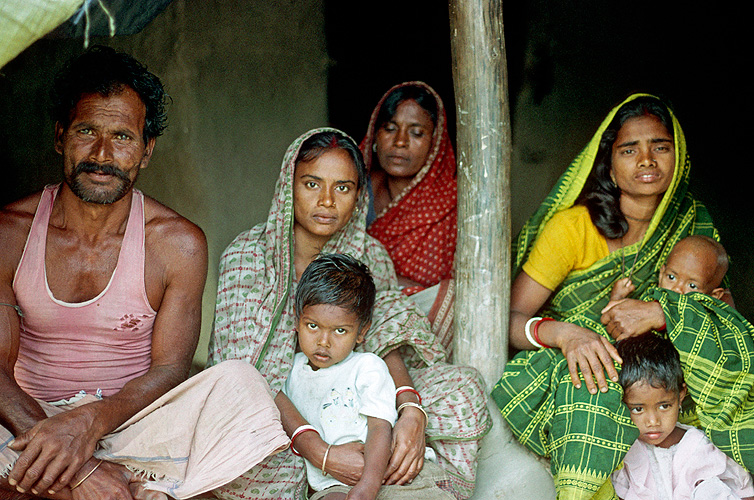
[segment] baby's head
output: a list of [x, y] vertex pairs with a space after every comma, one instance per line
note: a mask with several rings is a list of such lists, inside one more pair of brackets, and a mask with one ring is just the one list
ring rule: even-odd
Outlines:
[[639, 439], [649, 444], [664, 447], [671, 445], [682, 402], [686, 394], [686, 386], [683, 380], [683, 374], [679, 355], [671, 341], [652, 332], [620, 340], [616, 345], [623, 362], [619, 376], [619, 381], [624, 391], [624, 402], [629, 410], [631, 418], [640, 431]]
[[367, 266], [352, 257], [341, 254], [322, 254], [306, 268], [299, 281], [295, 296], [295, 307], [299, 345], [313, 369], [326, 368], [344, 360], [352, 351], [356, 344], [363, 341], [366, 333], [371, 325], [372, 313], [376, 294], [375, 285]]
[[720, 286], [728, 268], [728, 256], [722, 245], [711, 237], [699, 235], [693, 235], [680, 240], [673, 248], [668, 257], [666, 262], [661, 268], [659, 278], [659, 286], [683, 294], [694, 292], [700, 292], [721, 299], [725, 291]]

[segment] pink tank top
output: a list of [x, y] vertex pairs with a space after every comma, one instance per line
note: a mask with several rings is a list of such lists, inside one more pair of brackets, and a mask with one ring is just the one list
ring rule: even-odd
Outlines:
[[100, 391], [105, 396], [118, 392], [128, 381], [145, 373], [151, 365], [151, 337], [156, 312], [151, 308], [146, 295], [144, 274], [145, 244], [143, 193], [134, 190], [131, 208], [116, 267], [107, 286], [97, 297], [82, 303], [67, 303], [55, 298], [48, 287], [45, 265], [45, 251], [49, 219], [59, 185], [46, 187], [41, 197], [13, 283], [16, 300], [23, 313], [18, 359], [15, 365], [15, 378], [20, 387], [33, 397], [47, 401], [55, 401], [69, 398], [83, 390], [92, 395]]

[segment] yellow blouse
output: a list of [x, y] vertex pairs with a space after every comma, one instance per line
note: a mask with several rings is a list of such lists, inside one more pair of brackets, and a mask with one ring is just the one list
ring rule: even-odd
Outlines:
[[554, 291], [572, 271], [586, 269], [599, 260], [609, 255], [607, 241], [592, 222], [586, 207], [582, 205], [576, 205], [554, 215], [547, 223], [539, 235], [523, 268], [524, 272], [537, 282], [549, 289]]

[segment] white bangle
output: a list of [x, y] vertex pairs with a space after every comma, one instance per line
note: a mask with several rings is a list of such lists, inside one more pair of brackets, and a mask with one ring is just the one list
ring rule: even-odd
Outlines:
[[298, 427], [292, 434], [290, 440], [290, 445], [291, 451], [295, 454], [293, 455], [301, 456], [298, 451], [294, 447], [294, 442], [297, 437], [304, 432], [311, 431], [316, 432], [319, 436], [319, 431], [312, 425], [307, 424]]
[[540, 349], [545, 347], [535, 340], [530, 330], [533, 323], [535, 323], [543, 318], [539, 317], [532, 317], [526, 322], [525, 327], [525, 334], [528, 341], [535, 347]]
[[401, 410], [405, 408], [406, 407], [412, 407], [416, 408], [421, 411], [425, 418], [425, 429], [428, 422], [428, 416], [426, 412], [420, 404], [413, 402], [405, 402], [398, 407], [397, 412], [399, 415], [401, 411]]

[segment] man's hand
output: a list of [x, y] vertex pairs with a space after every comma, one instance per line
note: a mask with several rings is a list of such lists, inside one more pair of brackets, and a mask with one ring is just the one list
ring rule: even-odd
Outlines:
[[423, 467], [425, 450], [425, 435], [426, 419], [421, 411], [412, 407], [406, 407], [401, 413], [393, 429], [392, 438], [392, 454], [386, 471], [384, 484], [391, 485], [395, 484], [402, 485], [410, 482], [416, 477]]
[[[85, 477], [84, 481], [77, 487], [71, 491], [73, 500], [133, 500], [138, 497], [133, 495], [130, 483], [133, 481], [133, 475], [125, 466], [104, 461], [98, 466], [99, 460], [92, 458], [77, 472], [72, 483], [74, 485]], [[97, 468], [92, 474], [86, 477], [95, 466]]]
[[52, 489], [57, 491], [68, 485], [85, 462], [90, 459], [101, 436], [97, 433], [93, 411], [90, 405], [84, 405], [76, 409], [53, 416], [41, 421], [28, 431], [15, 438], [9, 447], [21, 453], [8, 477], [9, 484], [16, 487], [19, 491], [39, 494]]
[[629, 337], [639, 335], [648, 331], [662, 329], [665, 324], [665, 315], [658, 301], [648, 302], [632, 299], [624, 299], [616, 302], [610, 302], [602, 311], [601, 320], [607, 331], [614, 339], [619, 340]]

